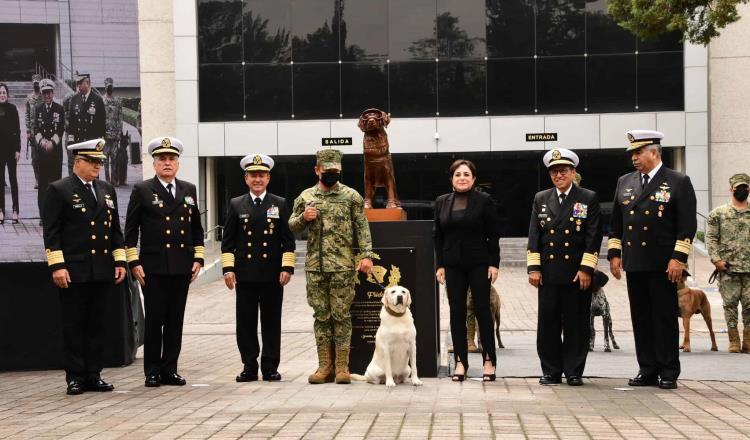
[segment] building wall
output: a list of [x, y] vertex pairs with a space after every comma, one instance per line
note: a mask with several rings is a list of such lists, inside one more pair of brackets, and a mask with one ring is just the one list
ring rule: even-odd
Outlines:
[[721, 35], [710, 44], [709, 54], [710, 132], [710, 175], [712, 189], [711, 206], [715, 207], [727, 202], [729, 195], [729, 185], [728, 180], [731, 175], [741, 172], [750, 173], [750, 111], [747, 106], [750, 101], [750, 47], [747, 43], [750, 39], [750, 5], [739, 5], [738, 8], [741, 19], [721, 31]]

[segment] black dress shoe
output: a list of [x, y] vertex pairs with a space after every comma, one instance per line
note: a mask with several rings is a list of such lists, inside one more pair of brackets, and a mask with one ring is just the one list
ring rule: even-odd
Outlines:
[[236, 377], [236, 382], [250, 382], [257, 381], [258, 379], [258, 375], [254, 373], [247, 371], [243, 371], [237, 376]]
[[640, 373], [635, 377], [628, 381], [628, 385], [633, 387], [644, 386], [654, 386], [658, 385], [658, 381], [656, 377], [651, 377], [645, 376]]
[[660, 380], [659, 379], [658, 386], [660, 389], [676, 389], [677, 387], [677, 382], [673, 380], [662, 380], [664, 379]]
[[114, 386], [105, 382], [100, 378], [88, 381], [85, 385], [85, 391], [108, 392], [113, 390]]
[[66, 393], [69, 395], [76, 395], [83, 394], [84, 390], [83, 383], [80, 381], [75, 380], [71, 380], [68, 384]]
[[583, 384], [582, 378], [579, 376], [571, 376], [566, 378], [566, 381], [569, 386], [582, 386]]
[[186, 380], [175, 372], [176, 373], [169, 373], [161, 375], [161, 384], [168, 385], [182, 386], [186, 385]]
[[551, 375], [543, 375], [539, 380], [539, 384], [544, 385], [550, 385], [561, 384], [561, 378], [559, 377], [554, 377]]
[[145, 386], [148, 387], [159, 387], [161, 384], [161, 380], [159, 375], [157, 374], [151, 374], [146, 377], [145, 382]]
[[274, 372], [264, 373], [263, 376], [263, 380], [266, 381], [279, 381], [282, 379], [281, 374], [276, 371], [272, 371]]

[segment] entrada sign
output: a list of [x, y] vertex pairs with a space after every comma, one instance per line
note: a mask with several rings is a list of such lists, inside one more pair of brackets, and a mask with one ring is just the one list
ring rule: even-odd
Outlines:
[[549, 141], [557, 141], [558, 139], [557, 133], [526, 133], [526, 142]]

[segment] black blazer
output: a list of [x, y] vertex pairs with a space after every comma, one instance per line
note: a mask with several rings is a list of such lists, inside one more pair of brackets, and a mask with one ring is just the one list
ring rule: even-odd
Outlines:
[[269, 282], [278, 281], [280, 271], [293, 273], [295, 264], [295, 241], [288, 225], [291, 210], [286, 199], [267, 192], [260, 207], [256, 207], [249, 193], [233, 198], [230, 202], [223, 233], [222, 246], [222, 265], [224, 273], [234, 272], [238, 282]]
[[610, 238], [608, 242], [608, 258], [623, 257], [623, 270], [636, 272], [655, 271], [665, 271], [671, 258], [686, 263], [697, 227], [696, 212], [696, 196], [689, 177], [668, 168], [663, 164], [645, 189], [641, 189], [640, 172], [636, 171], [620, 177], [617, 184], [612, 211]]
[[599, 201], [595, 192], [578, 186], [574, 184], [564, 202], [561, 206], [555, 187], [538, 192], [534, 199], [529, 227], [527, 253], [527, 272], [541, 272], [544, 283], [561, 285], [572, 284], [577, 272], [582, 271], [592, 275], [597, 265], [602, 236]]
[[434, 225], [433, 234], [435, 246], [437, 267], [464, 265], [468, 266], [483, 265], [499, 267], [500, 258], [499, 241], [499, 223], [495, 206], [489, 195], [475, 190], [471, 190], [468, 198], [467, 205], [463, 218], [457, 219], [451, 215], [454, 198], [454, 193], [445, 194], [438, 197], [435, 202], [434, 209]]
[[[128, 264], [132, 267], [142, 264], [146, 274], [173, 275], [186, 275], [191, 273], [194, 261], [203, 264], [204, 260], [204, 246], [203, 231], [197, 202], [196, 187], [191, 183], [175, 178], [175, 195], [173, 203], [169, 203], [169, 194], [158, 178], [154, 178], [137, 183], [133, 188], [127, 211], [125, 230], [125, 240]], [[140, 233], [140, 256], [137, 247]]]
[[67, 268], [72, 282], [114, 281], [114, 266], [125, 267], [125, 253], [117, 206], [117, 197], [114, 189], [107, 181], [95, 180], [96, 199], [75, 174], [56, 181], [50, 184], [46, 193], [43, 208], [43, 220], [44, 238], [49, 268], [52, 272], [62, 268]]

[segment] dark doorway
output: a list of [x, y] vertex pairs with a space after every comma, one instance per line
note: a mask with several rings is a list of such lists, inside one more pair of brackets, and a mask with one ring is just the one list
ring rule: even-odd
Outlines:
[[56, 26], [40, 24], [0, 24], [0, 69], [0, 79], [4, 81], [30, 81], [32, 76], [36, 71], [37, 63], [49, 73], [56, 74]]

